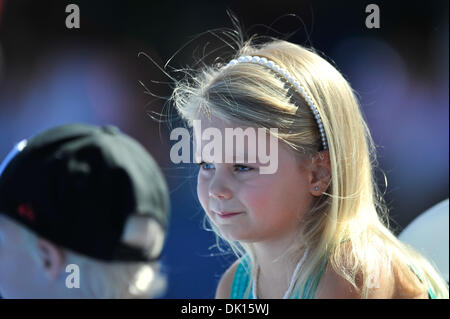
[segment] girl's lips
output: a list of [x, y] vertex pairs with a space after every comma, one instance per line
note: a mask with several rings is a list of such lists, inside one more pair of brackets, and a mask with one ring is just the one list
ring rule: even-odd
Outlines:
[[228, 218], [244, 213], [242, 212], [236, 212], [226, 211], [218, 212], [214, 211], [219, 217], [224, 218]]

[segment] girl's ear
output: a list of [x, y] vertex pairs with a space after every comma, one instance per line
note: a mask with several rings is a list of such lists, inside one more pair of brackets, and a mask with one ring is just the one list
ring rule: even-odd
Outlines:
[[54, 244], [40, 237], [37, 242], [37, 247], [40, 258], [45, 272], [50, 280], [55, 280], [60, 274], [63, 269], [65, 259], [63, 250], [62, 250]]
[[315, 155], [314, 156], [311, 161], [310, 170], [310, 191], [313, 196], [320, 196], [328, 188], [331, 178], [331, 166], [329, 154], [329, 150], [324, 150]]

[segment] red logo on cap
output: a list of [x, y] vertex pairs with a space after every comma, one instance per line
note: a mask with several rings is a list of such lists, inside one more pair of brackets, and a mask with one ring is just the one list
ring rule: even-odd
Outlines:
[[32, 205], [26, 204], [20, 204], [17, 209], [18, 214], [23, 217], [27, 219], [29, 221], [34, 221], [35, 219], [35, 215], [34, 211], [31, 206]]

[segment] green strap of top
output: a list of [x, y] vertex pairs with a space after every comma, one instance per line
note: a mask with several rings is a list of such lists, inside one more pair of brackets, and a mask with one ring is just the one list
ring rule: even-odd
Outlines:
[[[242, 258], [238, 265], [234, 276], [230, 294], [230, 299], [245, 299], [245, 293], [250, 281], [250, 269], [248, 259], [247, 255]], [[313, 282], [310, 275], [305, 284], [301, 298], [299, 298], [299, 290], [296, 291], [292, 298], [297, 299], [313, 299], [319, 282], [326, 265], [326, 262], [324, 262], [321, 267], [319, 274]], [[428, 286], [428, 293], [429, 299], [437, 299], [436, 295], [430, 286]], [[409, 264], [410, 269], [414, 272], [421, 282], [423, 281], [419, 273], [413, 265]], [[251, 288], [249, 299], [254, 299], [254, 293]]]
[[[413, 272], [415, 273], [419, 280], [423, 283], [423, 280], [420, 275], [416, 268], [411, 264], [408, 264], [408, 265]], [[428, 286], [428, 295], [429, 299], [437, 299], [437, 298], [434, 292], [430, 286], [429, 284]]]
[[[234, 276], [230, 294], [230, 299], [247, 299], [245, 292], [250, 282], [250, 270], [248, 258], [248, 255], [243, 256], [238, 265]], [[312, 280], [312, 276], [309, 276], [305, 285], [301, 298], [298, 289], [295, 292], [291, 298], [296, 299], [313, 299], [321, 276], [325, 267], [326, 263], [324, 261], [320, 270], [319, 274], [316, 278], [316, 280]], [[254, 294], [251, 288], [250, 294], [248, 299], [255, 299]]]
[[246, 289], [248, 285], [250, 278], [248, 263], [247, 259], [247, 255], [242, 257], [237, 267], [234, 277], [231, 289], [230, 296], [231, 299], [244, 299]]
[[320, 279], [326, 266], [328, 262], [327, 258], [322, 264], [320, 268], [319, 273], [315, 279], [314, 281], [313, 281], [311, 276], [308, 276], [308, 278], [305, 284], [305, 286], [303, 290], [302, 298], [300, 299], [314, 299], [317, 287], [320, 281]]

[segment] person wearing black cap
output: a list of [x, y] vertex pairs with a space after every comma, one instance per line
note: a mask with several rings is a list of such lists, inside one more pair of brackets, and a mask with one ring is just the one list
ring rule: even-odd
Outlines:
[[169, 204], [167, 184], [156, 162], [141, 145], [112, 126], [99, 127], [80, 124], [69, 124], [50, 129], [17, 144], [0, 165], [0, 294], [5, 298], [146, 298], [162, 292], [165, 280], [158, 270], [158, 262], [162, 249], [168, 224]]

